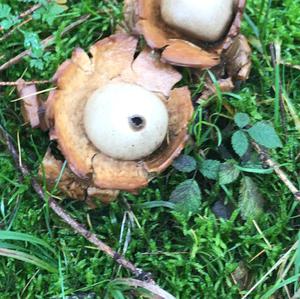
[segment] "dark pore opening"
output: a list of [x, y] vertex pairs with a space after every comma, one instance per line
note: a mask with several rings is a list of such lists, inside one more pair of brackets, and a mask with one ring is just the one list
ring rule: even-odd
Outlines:
[[139, 115], [135, 115], [130, 117], [129, 118], [129, 123], [132, 128], [137, 131], [138, 131], [144, 128], [145, 126], [146, 121], [145, 121], [144, 117], [143, 117]]

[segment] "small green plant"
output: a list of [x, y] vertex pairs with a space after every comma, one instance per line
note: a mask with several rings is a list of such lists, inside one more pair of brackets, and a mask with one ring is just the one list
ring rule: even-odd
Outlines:
[[[30, 50], [30, 58], [29, 60], [30, 66], [39, 70], [43, 70], [46, 64], [49, 60], [50, 53], [44, 51], [44, 48], [38, 33], [23, 29], [19, 28], [19, 32], [21, 32], [23, 36], [24, 44], [25, 49]], [[24, 0], [21, 2], [31, 2], [35, 3], [40, 4], [39, 8], [32, 13], [32, 19], [43, 23], [46, 23], [51, 26], [56, 18], [66, 9], [66, 7], [58, 4], [56, 1], [49, 1], [45, 0], [31, 1]], [[7, 4], [0, 4], [0, 27], [4, 30], [8, 30], [22, 22], [22, 19], [17, 12], [14, 13], [12, 8]]]
[[12, 13], [12, 8], [7, 4], [0, 4], [0, 25], [3, 30], [7, 30], [11, 28], [12, 26], [16, 25], [22, 21], [17, 17], [19, 16]]
[[[300, 250], [299, 239], [299, 204], [272, 169], [268, 169], [253, 148], [253, 141], [271, 156], [286, 172], [295, 185], [299, 187], [300, 150], [299, 139], [299, 113], [300, 109], [299, 68], [300, 55], [299, 38], [299, 0], [248, 0], [242, 31], [251, 43], [253, 67], [248, 81], [231, 93], [220, 93], [207, 100], [197, 100], [205, 84], [205, 76], [198, 76], [188, 69], [184, 69], [182, 85], [189, 85], [193, 98], [199, 105], [189, 128], [193, 141], [188, 143], [184, 154], [163, 174], [138, 194], [124, 194], [130, 207], [136, 226], [131, 228], [126, 257], [140, 267], [151, 272], [157, 283], [177, 298], [230, 299], [244, 297], [248, 299], [299, 297]], [[13, 161], [7, 152], [4, 142], [0, 135], [0, 230], [25, 232], [30, 236], [39, 236], [54, 249], [56, 254], [46, 247], [29, 241], [12, 239], [11, 235], [0, 241], [6, 256], [0, 256], [0, 299], [21, 298], [57, 298], [80, 299], [117, 298], [138, 296], [145, 298], [150, 295], [132, 286], [121, 284], [115, 279], [128, 277], [128, 273], [68, 228], [40, 202], [30, 186], [30, 176], [21, 182]], [[68, 10], [60, 13], [51, 10], [46, 1], [4, 1], [0, 5], [0, 38], [6, 37], [0, 44], [1, 65], [28, 49], [36, 52], [25, 60], [0, 73], [1, 81], [15, 81], [21, 76], [26, 80], [51, 78], [59, 65], [68, 58], [75, 47], [87, 49], [98, 40], [114, 32], [122, 17], [122, 1], [67, 1]], [[36, 171], [49, 143], [47, 134], [25, 127], [20, 116], [19, 103], [13, 101], [17, 96], [12, 87], [0, 87], [0, 119], [17, 141], [16, 132], [20, 132], [20, 149], [22, 161]], [[129, 214], [122, 200], [93, 210], [88, 209], [84, 203], [62, 198], [61, 204], [77, 219], [113, 247], [122, 249], [121, 240], [124, 216]], [[19, 14], [36, 4], [43, 4], [31, 17], [35, 19], [21, 25], [26, 18], [18, 19]], [[86, 14], [91, 16], [74, 30], [61, 37], [61, 32]], [[270, 44], [274, 44], [280, 57], [274, 66], [270, 52]], [[45, 50], [41, 41], [50, 36], [54, 37], [53, 44]], [[240, 282], [232, 276], [235, 271], [243, 272]], [[215, 206], [226, 212], [222, 215], [214, 210]], [[171, 201], [177, 193], [183, 200]], [[254, 227], [254, 218], [263, 235]], [[45, 267], [30, 262], [46, 262]], [[61, 3], [65, 1], [51, 1], [51, 5]], [[274, 122], [275, 134], [269, 121]], [[7, 257], [7, 253], [17, 254], [13, 257]], [[19, 260], [14, 257], [22, 257], [28, 260]], [[242, 112], [233, 117], [235, 111]], [[37, 67], [29, 67], [37, 62]], [[279, 133], [280, 142], [275, 136]]]
[[[187, 155], [181, 155], [174, 161], [173, 166], [176, 170], [185, 173], [189, 173], [193, 172], [193, 178], [198, 171], [207, 179], [216, 181], [227, 193], [226, 185], [233, 184], [240, 178], [240, 193], [238, 205], [241, 211], [242, 218], [246, 220], [258, 218], [262, 212], [263, 202], [263, 198], [254, 180], [244, 173], [252, 173], [261, 174], [272, 173], [272, 169], [265, 169], [252, 149], [251, 142], [255, 142], [264, 148], [269, 149], [275, 149], [283, 146], [274, 128], [269, 123], [262, 121], [256, 122], [251, 125], [251, 120], [248, 114], [244, 113], [237, 113], [234, 117], [234, 121], [238, 129], [232, 133], [231, 142], [233, 151], [240, 157], [241, 161], [231, 158], [224, 161], [210, 159], [206, 159], [198, 162], [191, 156]], [[184, 214], [195, 213], [199, 210], [201, 195], [199, 185], [195, 179], [187, 179], [176, 187], [170, 197], [170, 202], [177, 202], [176, 210]], [[242, 158], [247, 154], [249, 156], [246, 160]]]
[[237, 113], [234, 118], [234, 120], [239, 129], [239, 130], [235, 132], [232, 136], [232, 146], [234, 150], [238, 155], [242, 157], [248, 151], [250, 141], [252, 140], [265, 147], [269, 149], [275, 149], [282, 146], [281, 141], [272, 125], [268, 123], [263, 121], [257, 122], [251, 126], [250, 121], [249, 115], [244, 113]]
[[198, 183], [193, 179], [188, 179], [190, 180], [186, 180], [177, 186], [173, 191], [170, 196], [170, 202], [171, 202], [175, 204], [175, 210], [186, 215], [192, 214], [198, 212], [201, 202], [201, 192]]

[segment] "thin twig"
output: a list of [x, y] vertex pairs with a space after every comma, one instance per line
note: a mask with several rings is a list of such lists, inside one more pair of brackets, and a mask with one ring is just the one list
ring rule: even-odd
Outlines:
[[[282, 61], [280, 61], [280, 64], [294, 69], [300, 70], [300, 65], [297, 65]], [[300, 288], [299, 291], [300, 293]]]
[[[37, 10], [42, 7], [42, 4], [36, 4], [34, 5], [25, 11], [21, 13], [20, 14], [17, 18], [17, 20], [22, 19], [30, 15]], [[0, 31], [4, 30], [4, 28], [0, 26]], [[47, 0], [47, 2], [51, 2], [51, 0]], [[32, 18], [33, 17], [29, 18], [32, 19]]]
[[263, 162], [269, 166], [270, 168], [274, 169], [275, 172], [281, 180], [287, 187], [292, 193], [294, 195], [295, 199], [300, 201], [300, 190], [296, 188], [294, 184], [290, 181], [286, 173], [281, 169], [279, 164], [271, 159], [267, 153], [255, 142], [252, 142], [252, 144], [255, 149], [262, 158]]
[[[25, 57], [31, 55], [32, 51], [29, 49], [22, 52], [16, 56], [0, 66], [0, 72], [6, 69], [15, 64], [16, 64]], [[74, 22], [72, 23], [63, 30], [60, 36], [63, 36], [70, 31], [87, 20], [90, 16], [90, 14], [83, 16]], [[52, 35], [42, 40], [41, 45], [45, 48], [49, 47], [55, 39], [55, 35]]]
[[19, 161], [19, 155], [14, 145], [13, 139], [7, 132], [1, 124], [0, 127], [0, 131], [1, 131], [10, 153], [13, 158], [16, 165], [23, 177], [31, 177], [31, 184], [33, 188], [41, 200], [47, 203], [56, 214], [66, 223], [73, 228], [74, 231], [81, 235], [90, 242], [95, 245], [98, 249], [106, 254], [112, 258], [120, 265], [130, 271], [138, 278], [149, 283], [154, 284], [150, 274], [138, 268], [133, 264], [115, 251], [110, 247], [100, 240], [98, 238], [95, 234], [86, 229], [83, 225], [79, 223], [70, 216], [52, 197], [48, 197], [41, 186], [34, 177], [31, 176], [28, 167], [24, 163], [20, 164]]
[[[52, 83], [54, 81], [50, 80], [35, 80], [31, 81], [25, 81], [21, 84], [27, 85], [44, 84]], [[0, 82], [0, 86], [17, 86], [19, 84], [18, 81], [13, 81], [15, 82]]]
[[0, 38], [0, 42], [4, 40], [10, 36], [18, 29], [26, 24], [32, 20], [32, 17], [30, 17], [26, 19], [19, 24], [14, 27], [9, 31], [6, 33]]
[[[24, 18], [29, 15], [30, 15], [35, 11], [40, 8], [41, 8], [42, 4], [36, 4], [32, 6], [32, 7], [25, 11], [20, 14], [17, 18], [17, 20], [20, 19]], [[0, 31], [4, 30], [4, 28], [2, 27], [0, 27]], [[49, 3], [52, 0], [48, 0]]]
[[[19, 18], [23, 18], [29, 15], [31, 15], [31, 14], [42, 6], [42, 4], [37, 4], [35, 5], [34, 5], [30, 8], [19, 15]], [[48, 0], [49, 3], [52, 0]]]
[[168, 293], [164, 290], [157, 286], [149, 283], [134, 279], [115, 279], [114, 282], [117, 283], [128, 285], [136, 288], [139, 287], [149, 291], [153, 294], [156, 295], [155, 298], [160, 299], [176, 299], [175, 297]]
[[255, 227], [258, 232], [262, 237], [265, 242], [270, 250], [272, 249], [272, 246], [266, 237], [257, 223], [256, 220], [252, 220]]

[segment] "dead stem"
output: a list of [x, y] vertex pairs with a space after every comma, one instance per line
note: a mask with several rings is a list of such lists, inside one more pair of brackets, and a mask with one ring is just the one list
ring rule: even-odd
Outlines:
[[258, 153], [260, 155], [263, 157], [262, 159], [264, 163], [266, 163], [270, 168], [274, 169], [274, 170], [277, 175], [281, 180], [293, 194], [295, 198], [295, 199], [300, 201], [300, 192], [295, 186], [289, 179], [286, 173], [281, 169], [279, 164], [271, 159], [269, 156], [257, 143], [253, 142], [252, 143], [252, 144], [255, 149]]
[[134, 279], [115, 279], [114, 282], [123, 284], [131, 286], [135, 288], [139, 287], [149, 291], [153, 294], [155, 296], [150, 298], [157, 299], [162, 299], [160, 298], [167, 299], [176, 299], [175, 297], [158, 287], [156, 285], [150, 284], [149, 283]]

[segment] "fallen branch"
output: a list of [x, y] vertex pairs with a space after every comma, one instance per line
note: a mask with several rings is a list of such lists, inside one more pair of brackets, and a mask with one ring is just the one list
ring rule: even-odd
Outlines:
[[[19, 62], [25, 57], [31, 55], [32, 51], [29, 49], [22, 52], [16, 56], [0, 66], [0, 72]], [[84, 15], [76, 21], [72, 23], [63, 30], [60, 36], [63, 36], [70, 31], [84, 22], [91, 16], [89, 15]], [[52, 35], [42, 40], [41, 45], [42, 45], [44, 49], [50, 46], [55, 39], [55, 37], [56, 36]]]
[[252, 144], [255, 149], [261, 157], [262, 162], [269, 166], [270, 168], [274, 169], [275, 172], [281, 180], [293, 194], [294, 195], [295, 199], [300, 201], [300, 190], [296, 188], [294, 184], [290, 181], [286, 173], [281, 169], [279, 164], [271, 159], [267, 153], [256, 143], [252, 141]]
[[98, 249], [114, 259], [117, 263], [131, 272], [139, 279], [155, 285], [155, 284], [151, 277], [151, 274], [143, 271], [143, 270], [138, 268], [133, 264], [115, 251], [110, 247], [100, 240], [98, 238], [95, 234], [86, 229], [83, 225], [79, 223], [70, 216], [58, 203], [55, 199], [46, 195], [43, 189], [34, 177], [31, 176], [29, 170], [27, 166], [24, 163], [20, 164], [19, 161], [19, 155], [15, 147], [11, 136], [7, 132], [1, 124], [0, 126], [0, 130], [7, 145], [9, 151], [17, 167], [21, 173], [23, 178], [29, 176], [31, 177], [31, 184], [33, 188], [39, 197], [41, 199], [48, 204], [55, 213], [66, 223], [74, 229], [74, 231], [81, 235], [90, 242], [95, 245]]

